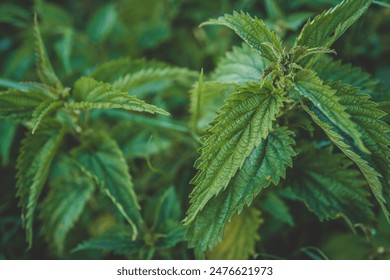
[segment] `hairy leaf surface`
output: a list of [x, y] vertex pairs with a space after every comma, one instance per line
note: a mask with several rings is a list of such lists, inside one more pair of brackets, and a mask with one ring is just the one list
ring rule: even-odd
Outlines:
[[258, 17], [252, 18], [249, 14], [242, 12], [239, 13], [234, 11], [233, 15], [225, 14], [226, 15], [217, 19], [211, 19], [208, 21], [203, 23], [201, 26], [206, 25], [223, 25], [228, 27], [231, 29], [239, 36], [250, 46], [260, 52], [263, 57], [272, 62], [276, 62], [281, 55], [283, 51], [282, 43], [279, 37], [274, 32], [270, 31], [263, 21], [257, 18]]
[[295, 86], [301, 95], [309, 99], [312, 105], [329, 119], [332, 123], [351, 137], [359, 148], [364, 151], [368, 151], [361, 140], [361, 134], [347, 112], [344, 106], [339, 103], [339, 98], [336, 94], [336, 91], [326, 85], [317, 77], [313, 71], [303, 70], [297, 73], [295, 81]]
[[335, 89], [342, 105], [346, 108], [346, 112], [352, 116], [352, 120], [356, 123], [358, 128], [362, 135], [362, 139], [370, 154], [362, 152], [356, 145], [349, 135], [345, 133], [332, 123], [328, 118], [315, 108], [310, 108], [304, 107], [314, 120], [325, 132], [335, 145], [339, 148], [351, 159], [356, 163], [368, 182], [377, 200], [381, 206], [384, 213], [388, 216], [389, 208], [383, 193], [389, 194], [389, 172], [390, 168], [389, 159], [389, 149], [390, 139], [388, 135], [390, 130], [389, 126], [380, 120], [385, 114], [385, 113], [377, 108], [377, 104], [369, 100], [369, 96], [358, 93], [358, 89], [338, 83], [333, 83], [328, 85]]
[[34, 111], [32, 115], [33, 121], [33, 126], [32, 133], [34, 134], [37, 129], [38, 129], [42, 122], [48, 115], [52, 113], [56, 110], [64, 106], [64, 102], [62, 101], [58, 101], [46, 100], [41, 103]]
[[352, 162], [347, 159], [344, 155], [332, 153], [332, 149], [311, 148], [299, 155], [295, 165], [296, 169], [292, 174], [292, 188], [296, 195], [302, 199], [310, 210], [322, 220], [334, 219], [340, 217], [345, 217], [350, 224], [367, 223], [372, 221], [374, 217], [368, 197], [369, 193], [365, 189], [366, 183], [357, 170], [351, 168]]
[[[341, 3], [317, 16], [313, 20], [309, 20], [303, 28], [296, 42], [297, 45], [306, 46], [310, 48], [321, 47], [330, 47], [351, 25], [357, 21], [360, 17], [368, 8], [372, 1], [373, 0], [343, 0]], [[305, 60], [304, 65], [309, 63], [309, 60]], [[311, 61], [315, 61], [314, 57]]]
[[0, 117], [4, 117], [20, 121], [25, 121], [29, 120], [32, 116], [34, 110], [44, 101], [48, 100], [49, 98], [44, 92], [37, 90], [19, 91], [21, 90], [9, 90], [0, 92]]
[[269, 136], [260, 143], [251, 153], [235, 176], [230, 182], [227, 188], [211, 199], [197, 215], [188, 228], [187, 234], [190, 246], [195, 247], [201, 251], [205, 251], [207, 247], [212, 248], [217, 240], [221, 239], [225, 224], [230, 221], [235, 213], [240, 213], [245, 205], [250, 205], [257, 194], [272, 183], [276, 186], [279, 182], [281, 177], [285, 177], [286, 166], [292, 166], [292, 158], [295, 154], [292, 148], [294, 142], [287, 130], [281, 128], [270, 132]]
[[261, 89], [258, 84], [249, 84], [240, 88], [227, 99], [226, 103], [221, 109], [218, 115], [213, 122], [205, 139], [204, 145], [201, 149], [201, 154], [195, 164], [198, 172], [191, 182], [196, 185], [191, 195], [191, 204], [186, 221], [186, 225], [190, 223], [209, 200], [227, 187], [231, 179], [241, 167], [254, 148], [267, 136], [272, 126], [272, 123], [283, 103], [283, 96], [278, 92], [274, 92], [273, 84], [266, 82]]

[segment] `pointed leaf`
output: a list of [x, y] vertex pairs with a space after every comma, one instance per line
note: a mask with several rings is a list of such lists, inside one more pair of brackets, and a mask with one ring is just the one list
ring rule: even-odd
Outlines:
[[60, 108], [64, 106], [64, 102], [62, 101], [58, 101], [46, 100], [41, 103], [34, 111], [32, 115], [33, 121], [33, 126], [32, 133], [34, 134], [41, 124], [42, 122], [47, 116], [55, 111]]
[[41, 82], [52, 87], [56, 89], [62, 89], [62, 85], [55, 73], [48, 57], [41, 35], [37, 19], [35, 15], [34, 24], [35, 49], [37, 62], [38, 74]]
[[56, 122], [52, 120], [49, 122], [43, 123], [40, 130], [34, 135], [30, 133], [27, 136], [22, 142], [22, 147], [17, 162], [17, 194], [20, 199], [19, 204], [22, 208], [22, 218], [24, 227], [27, 232], [27, 240], [30, 246], [32, 242], [33, 219], [35, 210], [41, 193], [47, 178], [52, 162], [63, 139], [65, 130]]
[[351, 120], [350, 116], [346, 111], [345, 107], [340, 104], [339, 99], [336, 95], [336, 91], [326, 85], [317, 77], [313, 71], [307, 70], [302, 70], [296, 74], [295, 81], [295, 86], [301, 95], [309, 99], [314, 108], [323, 114], [336, 126], [341, 130], [350, 135], [358, 147], [363, 151], [368, 152], [362, 141], [360, 132], [357, 129], [355, 124]]
[[34, 110], [44, 101], [50, 98], [41, 91], [37, 90], [19, 91], [21, 90], [9, 90], [7, 91], [0, 92], [0, 117], [4, 117], [20, 121], [26, 121], [31, 119]]
[[223, 25], [228, 27], [234, 31], [238, 35], [250, 46], [260, 52], [263, 57], [269, 61], [273, 62], [277, 62], [283, 51], [282, 43], [279, 37], [274, 32], [270, 31], [263, 21], [257, 18], [258, 17], [252, 18], [250, 15], [243, 12], [233, 12], [233, 15], [225, 14], [226, 15], [217, 19], [211, 19], [208, 21], [203, 23], [201, 26], [206, 25]]
[[292, 158], [295, 154], [292, 148], [294, 142], [287, 130], [281, 128], [270, 132], [269, 136], [260, 143], [251, 153], [235, 176], [230, 182], [226, 190], [211, 199], [198, 214], [188, 228], [187, 236], [191, 247], [195, 247], [200, 251], [205, 251], [207, 247], [212, 248], [217, 240], [220, 240], [226, 223], [231, 220], [235, 213], [240, 213], [246, 204], [249, 206], [261, 190], [267, 187], [272, 183], [276, 186], [279, 182], [281, 177], [285, 177], [286, 166], [292, 166]]
[[201, 154], [195, 164], [198, 172], [191, 183], [197, 185], [191, 194], [191, 203], [186, 220], [187, 225], [195, 218], [197, 214], [211, 198], [226, 188], [230, 181], [241, 167], [246, 159], [251, 153], [255, 146], [259, 145], [262, 139], [266, 138], [272, 126], [272, 123], [283, 104], [284, 97], [279, 92], [275, 92], [271, 82], [267, 82], [261, 87], [257, 84], [249, 84], [240, 88], [228, 98], [225, 105], [221, 109], [218, 115], [213, 122], [208, 134], [205, 138], [204, 147], [201, 148]]
[[140, 213], [140, 208], [133, 187], [132, 179], [128, 171], [128, 167], [125, 159], [117, 143], [106, 134], [101, 131], [88, 131], [84, 133], [81, 146], [72, 151], [73, 156], [80, 162], [89, 173], [96, 177], [103, 192], [109, 197], [128, 223], [132, 226], [134, 239], [137, 234], [137, 226], [143, 223]]
[[73, 95], [76, 102], [74, 103], [69, 103], [68, 106], [72, 108], [82, 109], [103, 108], [122, 109], [132, 111], [155, 113], [161, 113], [159, 114], [169, 115], [169, 113], [153, 105], [148, 104], [143, 101], [138, 99], [134, 96], [130, 96], [128, 93], [117, 90], [112, 86], [103, 82], [99, 82], [91, 78], [86, 77], [82, 77], [75, 83]]
[[292, 189], [296, 195], [302, 199], [310, 210], [319, 217], [320, 221], [342, 217], [345, 217], [350, 224], [367, 223], [372, 222], [374, 215], [370, 207], [371, 203], [368, 199], [368, 193], [365, 189], [366, 184], [359, 172], [351, 168], [352, 162], [341, 154], [336, 154], [332, 153], [332, 149], [311, 148], [299, 155], [295, 165], [295, 170], [292, 174]]
[[73, 227], [75, 223], [78, 219], [91, 196], [94, 190], [95, 183], [90, 176], [86, 175], [79, 163], [68, 157], [64, 156], [54, 162], [49, 181], [50, 191], [43, 202], [40, 216], [43, 222], [42, 231], [46, 238], [59, 254], [63, 253], [65, 239], [68, 233]]
[[345, 106], [346, 110], [352, 117], [362, 135], [362, 139], [370, 154], [364, 153], [359, 149], [349, 135], [342, 131], [336, 126], [323, 114], [318, 110], [304, 106], [304, 109], [311, 115], [313, 119], [324, 131], [336, 146], [341, 150], [352, 160], [356, 163], [368, 182], [372, 191], [385, 214], [389, 217], [389, 207], [383, 194], [384, 192], [390, 202], [389, 181], [390, 159], [389, 150], [390, 139], [388, 135], [390, 131], [390, 126], [379, 120], [386, 114], [377, 108], [377, 104], [369, 100], [369, 95], [358, 94], [358, 89], [338, 83], [333, 83], [328, 85], [335, 89], [342, 105]]
[[[368, 8], [372, 1], [373, 0], [345, 0], [331, 9], [317, 16], [313, 20], [309, 20], [303, 28], [296, 42], [297, 45], [306, 46], [310, 48], [319, 47], [324, 47], [329, 48], [351, 25], [357, 21], [360, 17]], [[305, 65], [309, 63], [309, 58], [303, 64]], [[316, 60], [316, 58], [312, 58], [312, 62]]]

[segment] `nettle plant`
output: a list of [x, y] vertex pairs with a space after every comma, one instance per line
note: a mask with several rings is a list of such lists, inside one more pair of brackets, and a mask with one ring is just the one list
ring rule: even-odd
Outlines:
[[[17, 194], [22, 212], [22, 221], [30, 247], [33, 241], [34, 216], [39, 209], [42, 233], [57, 256], [63, 254], [67, 236], [77, 222], [86, 227], [85, 220], [103, 209], [110, 213], [112, 208], [116, 208], [119, 217], [106, 219], [108, 224], [107, 234], [111, 239], [105, 242], [79, 244], [75, 251], [91, 247], [109, 249], [116, 248], [124, 255], [138, 254], [138, 258], [151, 258], [156, 250], [171, 248], [184, 239], [184, 228], [180, 222], [177, 195], [173, 188], [167, 188], [158, 196], [151, 198], [147, 207], [147, 220], [143, 218], [124, 151], [111, 135], [128, 135], [132, 129], [129, 125], [117, 127], [112, 125], [112, 120], [124, 120], [141, 118], [141, 121], [165, 123], [163, 118], [143, 118], [142, 113], [170, 116], [167, 111], [146, 102], [129, 93], [136, 92], [140, 95], [152, 92], [156, 86], [163, 87], [175, 80], [184, 83], [193, 84], [197, 74], [184, 68], [173, 67], [161, 62], [141, 60], [121, 59], [108, 62], [99, 66], [89, 75], [77, 79], [71, 88], [65, 87], [55, 74], [45, 49], [36, 17], [34, 30], [37, 65], [40, 82], [28, 82], [12, 84], [13, 88], [0, 92], [0, 116], [24, 125], [29, 130], [22, 142], [17, 162]], [[94, 195], [98, 189], [113, 203], [109, 205], [100, 197]], [[102, 115], [100, 108], [109, 115], [108, 124], [99, 122]], [[118, 248], [118, 244], [126, 248]]]
[[[293, 46], [284, 47], [280, 38], [259, 19], [242, 12], [207, 21], [201, 25], [224, 25], [233, 30], [247, 45], [235, 49], [222, 60], [209, 81], [204, 81], [203, 73], [192, 92], [193, 129], [206, 132], [201, 136], [204, 144], [200, 151], [200, 156], [194, 166], [199, 170], [191, 182], [197, 186], [190, 195], [191, 203], [185, 220], [189, 245], [195, 248], [198, 257], [202, 257], [204, 252], [215, 258], [245, 258], [255, 253], [254, 246], [259, 237], [257, 233], [263, 219], [256, 207], [247, 208], [258, 194], [272, 184], [281, 189], [283, 197], [294, 200], [301, 200], [322, 220], [343, 217], [352, 227], [370, 223], [374, 217], [366, 186], [368, 185], [385, 215], [389, 219], [390, 181], [390, 128], [382, 119], [386, 115], [370, 98], [369, 94], [375, 95], [378, 83], [359, 70], [330, 59], [326, 54], [336, 53], [330, 47], [368, 8], [372, 1], [346, 1], [306, 22]], [[216, 113], [213, 113], [225, 97], [224, 105]], [[286, 168], [291, 166], [295, 166], [286, 174]], [[218, 241], [223, 241], [215, 247]]]
[[[76, 252], [92, 249], [108, 251], [130, 258], [192, 258], [192, 253], [186, 247], [195, 248], [196, 258], [246, 259], [258, 252], [259, 231], [266, 215], [287, 225], [294, 226], [294, 219], [288, 208], [289, 203], [303, 202], [321, 221], [342, 217], [353, 230], [358, 226], [368, 233], [377, 216], [369, 193], [369, 188], [385, 216], [389, 220], [390, 180], [390, 127], [385, 123], [386, 93], [381, 84], [359, 69], [332, 59], [332, 45], [368, 8], [372, 1], [348, 0], [308, 21], [293, 45], [283, 46], [281, 39], [260, 20], [242, 12], [210, 20], [202, 25], [224, 25], [236, 32], [244, 41], [241, 47], [235, 47], [222, 58], [209, 78], [201, 72], [199, 79], [190, 92], [190, 116], [186, 115], [186, 91], [172, 81], [188, 86], [194, 83], [197, 74], [189, 70], [147, 60], [120, 59], [102, 64], [89, 74], [76, 80], [71, 87], [65, 87], [55, 73], [46, 53], [37, 22], [34, 27], [36, 56], [40, 82], [12, 84], [13, 88], [0, 93], [0, 116], [24, 125], [29, 131], [22, 142], [17, 164], [17, 194], [29, 246], [33, 241], [33, 227], [39, 224], [41, 232], [59, 257], [70, 247]], [[198, 171], [191, 183], [196, 185], [190, 195], [189, 208], [184, 222], [182, 209], [187, 207], [188, 183], [194, 170], [189, 166], [196, 158], [195, 148], [200, 147], [200, 155], [195, 164]], [[153, 101], [158, 107], [145, 102], [150, 92], [161, 93], [162, 87], [172, 99], [164, 100], [165, 95], [156, 94]], [[149, 134], [155, 129], [165, 133], [154, 146]], [[169, 167], [160, 170], [151, 164], [150, 155]], [[173, 121], [168, 112], [175, 116], [184, 115], [183, 119]], [[34, 218], [38, 212], [39, 223]]]

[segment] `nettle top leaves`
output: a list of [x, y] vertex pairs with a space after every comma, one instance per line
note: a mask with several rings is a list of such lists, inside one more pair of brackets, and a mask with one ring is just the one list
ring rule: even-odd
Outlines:
[[[236, 214], [241, 212], [245, 205], [250, 205], [256, 195], [272, 183], [276, 185], [285, 175], [287, 166], [291, 166], [293, 157], [297, 155], [293, 147], [303, 155], [297, 158], [314, 158], [304, 154], [306, 150], [293, 140], [294, 133], [284, 126], [288, 121], [289, 111], [294, 110], [295, 115], [306, 112], [340, 150], [358, 166], [387, 217], [389, 213], [390, 173], [389, 126], [381, 120], [385, 114], [357, 88], [339, 81], [322, 80], [316, 71], [316, 65], [322, 54], [335, 52], [329, 48], [368, 8], [372, 1], [356, 0], [345, 0], [335, 7], [317, 16], [306, 23], [295, 43], [289, 50], [283, 47], [281, 39], [259, 19], [243, 12], [238, 12], [205, 22], [201, 25], [224, 25], [233, 30], [250, 47], [235, 48], [218, 66], [212, 81], [204, 81], [203, 75], [194, 90], [191, 110], [201, 124], [211, 117], [202, 115], [203, 107], [222, 99], [216, 96], [222, 93], [226, 98], [225, 105], [220, 108], [203, 137], [204, 145], [200, 151], [200, 156], [195, 165], [198, 171], [192, 182], [196, 186], [191, 195], [191, 202], [185, 222], [188, 228], [187, 234], [191, 246], [195, 247], [200, 256], [209, 248], [213, 248], [217, 240], [221, 241], [225, 225]], [[316, 203], [305, 203], [323, 220], [343, 216], [353, 224], [365, 222], [372, 216], [364, 186], [358, 178], [359, 174], [349, 167], [344, 156], [338, 155], [332, 161], [323, 161], [323, 170], [335, 164], [346, 174], [344, 179], [339, 172], [334, 178], [324, 178], [318, 170], [301, 174], [307, 179], [300, 181], [301, 185], [292, 189], [301, 200], [316, 199]], [[349, 217], [351, 201], [356, 202], [356, 206], [363, 214], [359, 217]], [[317, 197], [309, 197], [316, 187], [325, 189]], [[287, 186], [297, 186], [295, 182], [287, 179]], [[248, 257], [250, 250], [239, 256]], [[319, 154], [323, 151], [313, 146]], [[296, 125], [290, 127], [295, 133]], [[252, 215], [250, 219], [261, 219]], [[330, 157], [331, 151], [325, 151]], [[261, 222], [252, 222], [254, 226]]]
[[[44, 202], [39, 208], [43, 222], [42, 231], [50, 244], [60, 253], [63, 249], [66, 236], [80, 216], [97, 186], [110, 199], [128, 225], [129, 243], [136, 239], [144, 245], [139, 233], [147, 234], [148, 230], [142, 217], [125, 157], [116, 142], [104, 131], [96, 127], [91, 127], [92, 118], [88, 112], [92, 109], [120, 109], [135, 113], [146, 113], [170, 116], [168, 112], [128, 94], [153, 82], [179, 79], [188, 81], [195, 77], [194, 73], [186, 69], [168, 66], [163, 63], [140, 60], [121, 59], [101, 65], [90, 76], [79, 78], [72, 88], [65, 87], [55, 73], [46, 52], [37, 21], [35, 16], [34, 30], [37, 66], [40, 82], [16, 84], [15, 88], [0, 92], [0, 117], [7, 118], [25, 125], [29, 130], [24, 140], [17, 161], [17, 193], [22, 211], [23, 224], [27, 234], [27, 242], [32, 246], [34, 217], [45, 184], [50, 185], [50, 190]], [[165, 244], [164, 238], [158, 240], [164, 248], [173, 246], [183, 238], [181, 224], [176, 225]], [[72, 141], [65, 140], [73, 137]]]

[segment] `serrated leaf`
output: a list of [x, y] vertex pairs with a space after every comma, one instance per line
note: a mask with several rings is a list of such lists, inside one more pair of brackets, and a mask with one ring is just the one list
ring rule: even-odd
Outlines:
[[202, 153], [194, 165], [199, 171], [190, 183], [197, 185], [191, 194], [191, 205], [187, 213], [186, 224], [190, 223], [209, 200], [227, 187], [231, 179], [241, 167], [254, 148], [267, 136], [272, 126], [272, 123], [283, 104], [284, 98], [282, 94], [274, 90], [271, 82], [265, 82], [261, 88], [258, 84], [249, 84], [240, 88], [227, 99], [225, 104], [221, 109], [218, 115], [214, 120], [210, 129], [205, 137], [204, 145], [200, 151]]
[[389, 211], [383, 193], [389, 194], [389, 172], [390, 168], [389, 159], [389, 148], [390, 140], [388, 134], [390, 130], [389, 126], [380, 120], [385, 114], [385, 113], [377, 108], [377, 104], [370, 101], [368, 95], [358, 93], [358, 89], [338, 83], [333, 83], [328, 85], [336, 90], [338, 98], [340, 98], [340, 103], [346, 108], [346, 112], [350, 114], [362, 135], [362, 140], [365, 145], [371, 154], [367, 154], [360, 151], [350, 136], [342, 131], [336, 126], [324, 115], [320, 111], [304, 106], [305, 110], [311, 115], [313, 119], [324, 131], [336, 146], [346, 154], [349, 158], [355, 162], [365, 177], [370, 186], [372, 191], [381, 207], [387, 217], [389, 216]]
[[[313, 20], [309, 20], [303, 28], [296, 42], [296, 45], [306, 46], [310, 48], [321, 47], [329, 48], [351, 25], [357, 21], [360, 17], [368, 8], [372, 1], [373, 0], [343, 0], [341, 3], [317, 16]], [[318, 55], [314, 58], [304, 60], [303, 65], [306, 65], [315, 61], [319, 57]]]
[[332, 153], [332, 149], [311, 148], [301, 153], [295, 163], [295, 168], [290, 177], [292, 189], [297, 196], [301, 198], [309, 209], [316, 214], [321, 221], [343, 217], [352, 225], [360, 223], [368, 223], [372, 222], [374, 215], [371, 209], [371, 204], [368, 198], [369, 194], [365, 189], [366, 183], [357, 170], [351, 168], [352, 162], [347, 159], [344, 155]]
[[44, 119], [50, 114], [54, 112], [56, 110], [64, 106], [64, 102], [60, 101], [46, 100], [41, 103], [34, 111], [32, 115], [33, 121], [33, 126], [32, 133], [34, 134], [41, 124]]
[[263, 57], [269, 61], [273, 62], [277, 62], [283, 51], [281, 40], [274, 32], [270, 31], [263, 21], [257, 18], [258, 17], [252, 18], [250, 15], [243, 12], [238, 13], [234, 11], [233, 15], [225, 14], [225, 16], [210, 20], [201, 24], [201, 26], [208, 25], [223, 25], [228, 27], [234, 31], [239, 36], [250, 46], [260, 52]]
[[52, 162], [63, 139], [65, 131], [60, 124], [54, 121], [50, 121], [42, 124], [41, 129], [34, 135], [29, 133], [22, 143], [21, 151], [17, 160], [17, 195], [19, 198], [19, 205], [22, 209], [22, 217], [24, 228], [26, 229], [27, 241], [31, 247], [32, 242], [33, 220], [35, 211], [41, 193], [46, 181]]
[[72, 151], [73, 156], [80, 162], [89, 173], [96, 177], [101, 189], [112, 201], [116, 207], [133, 229], [133, 238], [135, 239], [138, 231], [136, 227], [143, 223], [137, 198], [133, 188], [132, 179], [128, 171], [128, 167], [125, 159], [117, 143], [106, 134], [101, 131], [88, 131], [83, 134], [81, 146]]
[[258, 231], [264, 220], [260, 217], [261, 212], [253, 208], [247, 208], [239, 214], [235, 215], [231, 221], [226, 227], [224, 231], [224, 237], [221, 243], [217, 244], [213, 249], [206, 254], [209, 259], [220, 260], [247, 260], [250, 256], [255, 254], [255, 243], [261, 239], [258, 233]]
[[36, 15], [35, 14], [34, 23], [35, 50], [37, 62], [38, 74], [41, 82], [54, 88], [58, 90], [62, 89], [62, 85], [60, 81], [57, 77], [54, 71], [47, 54], [41, 35]]
[[286, 166], [292, 166], [292, 158], [295, 154], [292, 148], [294, 142], [290, 135], [291, 133], [284, 129], [277, 129], [269, 133], [267, 138], [261, 141], [259, 145], [255, 147], [241, 168], [230, 182], [226, 190], [211, 199], [198, 214], [188, 228], [187, 236], [189, 240], [189, 245], [200, 251], [205, 251], [207, 247], [212, 248], [217, 240], [221, 239], [225, 224], [230, 221], [235, 213], [240, 213], [245, 205], [250, 205], [257, 194], [263, 189], [267, 187], [272, 183], [277, 186], [281, 177], [285, 177]]
[[75, 102], [66, 105], [71, 108], [84, 109], [101, 108], [122, 109], [132, 111], [154, 113], [159, 113], [165, 115], [169, 115], [169, 113], [162, 109], [156, 107], [136, 98], [135, 96], [131, 96], [127, 93], [116, 89], [112, 86], [103, 82], [99, 82], [91, 78], [85, 77], [81, 77], [75, 84], [73, 92], [73, 95]]
[[231, 52], [227, 52], [225, 56], [218, 62], [216, 69], [212, 76], [212, 80], [225, 83], [235, 83], [240, 85], [244, 85], [248, 82], [258, 82], [263, 74], [263, 70], [266, 68], [266, 63], [260, 54], [252, 48], [245, 44], [240, 47], [233, 47], [233, 50]]
[[95, 183], [89, 175], [81, 168], [80, 164], [69, 157], [63, 156], [54, 162], [49, 180], [50, 190], [41, 207], [40, 216], [43, 222], [42, 231], [51, 245], [56, 249], [57, 253], [61, 254], [63, 252], [65, 239], [68, 233], [73, 227], [94, 191]]
[[322, 80], [327, 81], [331, 81], [336, 82], [340, 81], [344, 84], [348, 84], [354, 87], [360, 87], [360, 93], [366, 93], [372, 96], [375, 101], [389, 100], [390, 96], [389, 90], [384, 88], [379, 80], [376, 79], [369, 74], [358, 67], [354, 67], [349, 64], [344, 64], [339, 60], [335, 61], [327, 57], [322, 57], [317, 63], [313, 65], [313, 69]]
[[9, 160], [10, 152], [12, 144], [13, 144], [16, 131], [16, 125], [9, 121], [0, 119], [0, 162], [1, 166], [5, 166], [8, 164]]
[[39, 90], [30, 90], [26, 91], [16, 90], [8, 90], [6, 91], [0, 92], [0, 117], [10, 118], [11, 119], [21, 121], [26, 121], [31, 119], [34, 110], [38, 106], [44, 101], [50, 98], [43, 92]]
[[368, 152], [361, 139], [361, 134], [357, 129], [355, 123], [351, 119], [350, 115], [346, 112], [346, 108], [340, 104], [338, 95], [336, 97], [336, 91], [323, 83], [316, 75], [313, 71], [307, 70], [302, 70], [295, 75], [295, 87], [301, 95], [310, 100], [312, 107], [324, 114], [333, 124], [346, 133], [352, 138], [361, 151]]

